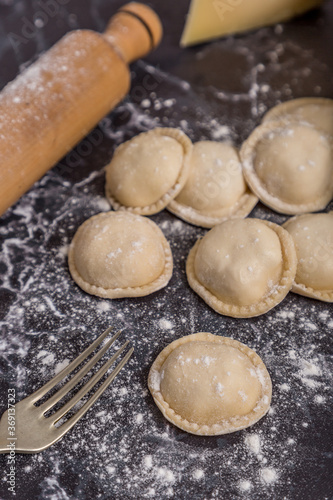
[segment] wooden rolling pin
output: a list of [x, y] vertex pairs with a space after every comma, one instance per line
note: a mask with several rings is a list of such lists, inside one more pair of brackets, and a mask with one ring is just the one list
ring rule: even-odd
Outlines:
[[13, 81], [6, 86], [0, 94], [0, 216], [9, 207], [55, 164], [73, 148], [126, 95], [130, 86], [130, 78], [129, 63], [145, 55], [159, 43], [162, 33], [161, 23], [157, 15], [148, 6], [138, 3], [129, 3], [120, 9], [111, 20], [104, 35], [88, 30], [77, 30], [68, 34]]

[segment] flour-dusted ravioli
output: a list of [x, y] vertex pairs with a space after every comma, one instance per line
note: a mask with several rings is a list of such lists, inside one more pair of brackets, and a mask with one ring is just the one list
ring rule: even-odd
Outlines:
[[318, 130], [323, 132], [328, 135], [333, 136], [333, 99], [311, 97], [313, 98], [301, 98], [295, 99], [279, 104], [268, 111], [263, 118], [263, 122], [282, 119], [288, 121], [304, 122], [313, 126]]
[[106, 298], [114, 298], [144, 296], [156, 291], [166, 286], [172, 276], [173, 262], [170, 247], [162, 232], [154, 222], [141, 216], [125, 212], [105, 212], [92, 217], [84, 222], [76, 232], [69, 249], [68, 259], [70, 272], [73, 278], [82, 289], [91, 294]]
[[160, 211], [180, 192], [186, 181], [189, 174], [192, 142], [181, 130], [170, 128], [156, 128], [147, 132], [142, 133], [122, 144], [117, 148], [111, 161], [106, 167], [106, 195], [113, 208], [117, 210], [121, 209], [144, 215], [154, 214]]
[[212, 227], [230, 218], [242, 218], [248, 215], [259, 200], [247, 187], [243, 176], [241, 164], [237, 150], [229, 143], [221, 143], [213, 141], [201, 141], [194, 144], [192, 153], [190, 174], [183, 188], [176, 198], [169, 203], [168, 210], [190, 223], [204, 227]]
[[266, 312], [281, 302], [290, 290], [296, 273], [297, 260], [293, 240], [287, 231], [280, 226], [271, 222], [248, 218], [227, 221], [211, 229], [202, 239], [197, 241], [189, 254], [186, 265], [187, 278], [190, 286], [205, 302], [217, 312], [224, 315], [235, 317], [250, 317], [257, 316]]
[[323, 210], [333, 197], [333, 174], [332, 139], [312, 126], [295, 122], [282, 121], [269, 121], [256, 128], [241, 148], [240, 154], [245, 178], [250, 187], [263, 203], [280, 213], [289, 214], [297, 214]]
[[294, 241], [298, 260], [296, 275], [292, 290], [295, 293], [328, 302], [333, 302], [333, 211], [328, 213], [314, 214], [309, 214], [293, 217], [284, 224], [284, 228], [290, 233]]
[[180, 338], [167, 346], [158, 356], [151, 367], [148, 379], [148, 385], [155, 402], [167, 420], [187, 432], [199, 435], [218, 435], [234, 432], [252, 425], [266, 414], [270, 406], [272, 389], [270, 377], [264, 364], [258, 355], [247, 346], [233, 339], [201, 332]]

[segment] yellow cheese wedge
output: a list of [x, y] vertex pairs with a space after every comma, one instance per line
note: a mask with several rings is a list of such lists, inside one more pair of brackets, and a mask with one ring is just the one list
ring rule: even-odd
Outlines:
[[323, 0], [192, 0], [180, 44], [183, 47], [206, 41], [226, 35], [253, 29], [287, 20], [321, 4]]

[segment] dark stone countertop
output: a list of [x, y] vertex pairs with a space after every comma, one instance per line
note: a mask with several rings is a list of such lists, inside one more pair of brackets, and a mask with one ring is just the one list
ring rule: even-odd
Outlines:
[[[212, 311], [187, 285], [184, 267], [186, 257], [195, 240], [206, 231], [185, 223], [166, 211], [151, 217], [159, 225], [170, 242], [174, 258], [174, 274], [168, 287], [147, 297], [135, 299], [104, 300], [86, 294], [71, 280], [67, 264], [67, 248], [76, 230], [85, 219], [109, 208], [104, 196], [104, 167], [118, 144], [140, 132], [158, 125], [181, 127], [193, 140], [229, 138], [239, 146], [259, 122], [265, 111], [278, 102], [305, 96], [333, 97], [333, 2], [329, 1], [321, 8], [287, 23], [183, 50], [178, 45], [189, 1], [169, 2], [154, 0], [150, 3], [162, 17], [165, 33], [161, 46], [146, 58], [132, 65], [132, 86], [130, 94], [81, 144], [46, 175], [0, 219], [0, 385], [1, 391], [0, 412], [6, 409], [8, 388], [15, 388], [17, 401], [31, 393], [74, 357], [110, 324], [122, 329], [135, 348], [135, 356], [89, 413], [57, 444], [38, 455], [16, 455], [16, 497], [21, 500], [108, 499], [254, 499], [321, 500], [332, 498], [330, 433], [331, 415], [329, 401], [332, 384], [331, 339], [333, 328], [333, 305], [290, 293], [280, 305], [259, 318], [239, 320], [221, 316]], [[150, 365], [161, 350], [174, 339], [199, 331], [206, 331], [232, 337], [255, 349], [265, 362], [273, 382], [272, 406], [268, 415], [250, 429], [219, 437], [198, 437], [183, 432], [166, 421], [153, 402], [146, 383]], [[0, 0], [0, 88], [15, 77], [17, 73], [71, 29], [88, 28], [102, 31], [111, 15], [124, 2], [111, 0], [61, 0], [53, 17], [41, 15], [41, 3], [24, 0]], [[7, 460], [4, 454], [1, 459], [0, 499], [13, 499], [6, 482]], [[258, 204], [251, 215], [281, 223], [287, 219]], [[18, 42], [24, 26], [33, 23], [38, 26], [31, 36]]]

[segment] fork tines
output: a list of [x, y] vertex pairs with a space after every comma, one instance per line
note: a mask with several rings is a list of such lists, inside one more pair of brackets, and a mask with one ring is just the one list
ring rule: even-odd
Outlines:
[[[85, 363], [75, 375], [71, 378], [54, 394], [39, 406], [44, 415], [58, 403], [75, 387], [80, 383], [85, 376], [93, 369], [119, 336], [121, 332], [119, 331], [101, 347], [91, 359]], [[125, 350], [130, 341], [125, 341], [125, 343], [117, 350], [115, 354], [102, 365], [80, 389], [77, 393], [72, 396], [65, 404], [58, 409], [49, 417], [53, 424], [58, 422], [94, 388]], [[104, 332], [82, 353], [52, 379], [37, 391], [31, 395], [32, 401], [35, 404], [60, 382], [71, 373], [95, 351], [112, 331], [112, 326]], [[74, 425], [77, 421], [92, 405], [100, 396], [114, 379], [130, 358], [133, 352], [133, 348], [130, 348], [111, 372], [99, 387], [70, 418], [61, 424], [61, 428], [67, 427], [67, 430]]]

